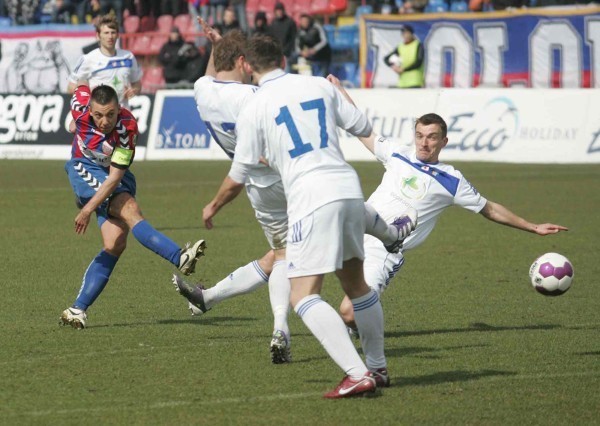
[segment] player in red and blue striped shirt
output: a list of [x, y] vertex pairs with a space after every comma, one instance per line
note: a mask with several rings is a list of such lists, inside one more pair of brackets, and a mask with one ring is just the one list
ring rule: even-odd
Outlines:
[[76, 127], [72, 150], [72, 158], [66, 163], [65, 168], [76, 196], [77, 205], [81, 209], [75, 219], [75, 232], [80, 235], [86, 232], [92, 213], [96, 213], [103, 241], [103, 249], [90, 264], [84, 275], [81, 289], [72, 307], [66, 309], [61, 316], [61, 323], [76, 328], [85, 328], [87, 319], [86, 310], [102, 292], [120, 256], [126, 248], [126, 241], [129, 230], [140, 243], [172, 263], [186, 276], [194, 272], [196, 262], [203, 253], [206, 244], [201, 239], [190, 247], [182, 249], [173, 241], [153, 228], [144, 218], [135, 199], [136, 181], [128, 166], [133, 162], [138, 131], [136, 120], [128, 110], [119, 106], [117, 93], [109, 86], [97, 86], [91, 93], [87, 86], [79, 86], [74, 93], [71, 104], [71, 111]]

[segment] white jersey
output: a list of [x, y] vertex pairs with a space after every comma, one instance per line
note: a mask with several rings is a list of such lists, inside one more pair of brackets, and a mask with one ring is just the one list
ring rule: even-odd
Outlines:
[[[207, 127], [213, 139], [231, 159], [233, 159], [237, 142], [237, 135], [236, 126], [241, 109], [254, 94], [258, 87], [234, 81], [220, 81], [211, 76], [204, 76], [197, 80], [194, 86], [194, 95], [200, 117]], [[249, 169], [248, 184], [260, 187], [267, 187], [281, 180], [279, 174], [262, 163]]]
[[399, 146], [380, 136], [375, 142], [375, 154], [378, 160], [383, 163], [386, 169], [381, 183], [367, 202], [376, 209], [381, 216], [389, 223], [402, 212], [404, 206], [401, 200], [405, 200], [418, 211], [418, 224], [416, 228], [406, 240], [403, 245], [404, 249], [411, 249], [421, 244], [431, 232], [443, 210], [452, 205], [457, 205], [477, 213], [483, 209], [487, 201], [464, 177], [461, 172], [449, 165], [440, 162], [434, 163], [423, 163], [417, 159], [414, 147]]
[[259, 83], [260, 88], [244, 107], [238, 120], [238, 143], [235, 154], [235, 161], [244, 164], [257, 164], [261, 157], [265, 158], [271, 167], [280, 172], [288, 201], [288, 214], [290, 223], [294, 223], [320, 207], [333, 201], [345, 199], [363, 199], [359, 178], [353, 168], [345, 162], [338, 140], [337, 126], [355, 135], [365, 136], [371, 133], [371, 126], [366, 116], [346, 100], [334, 86], [324, 78], [287, 74], [278, 69], [266, 74]]
[[71, 74], [70, 73], [69, 79], [72, 83], [76, 83], [81, 80], [87, 81], [89, 86], [92, 91], [96, 86], [103, 85], [108, 85], [114, 88], [118, 95], [120, 104], [125, 107], [128, 107], [128, 103], [124, 96], [125, 90], [133, 83], [140, 81], [142, 74], [141, 70], [134, 55], [129, 51], [117, 48], [115, 56], [106, 56], [97, 48], [80, 58]]

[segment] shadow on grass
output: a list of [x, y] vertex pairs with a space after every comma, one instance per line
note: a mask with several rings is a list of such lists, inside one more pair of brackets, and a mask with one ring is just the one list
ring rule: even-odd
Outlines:
[[[156, 231], [157, 230], [161, 232], [169, 231], [188, 230], [196, 231], [199, 230], [205, 232], [206, 230], [203, 226], [197, 225], [192, 225], [188, 226], [174, 226], [156, 227]], [[226, 228], [234, 228], [234, 225], [219, 224], [219, 229]]]
[[575, 353], [575, 355], [584, 356], [600, 356], [600, 351], [590, 351], [588, 352], [581, 352]]
[[[397, 357], [414, 356], [427, 359], [438, 359], [443, 357], [431, 353], [465, 349], [483, 347], [487, 347], [490, 345], [482, 344], [477, 345], [463, 345], [439, 347], [406, 347], [392, 348], [386, 347], [385, 354], [388, 357]], [[428, 352], [430, 354], [423, 355]]]
[[127, 327], [138, 326], [143, 326], [155, 324], [162, 325], [192, 324], [200, 326], [224, 326], [229, 325], [226, 323], [245, 322], [255, 321], [258, 319], [254, 317], [237, 317], [221, 316], [219, 317], [181, 319], [165, 319], [153, 321], [136, 322], [109, 324], [104, 324], [88, 326], [87, 328]]
[[550, 324], [519, 326], [495, 326], [483, 323], [472, 323], [469, 327], [463, 328], [436, 329], [430, 330], [402, 331], [385, 332], [385, 337], [402, 337], [417, 336], [439, 334], [459, 333], [478, 332], [488, 332], [511, 331], [536, 330], [549, 330], [563, 327], [560, 325]]
[[219, 326], [228, 325], [225, 323], [232, 323], [245, 322], [256, 321], [259, 319], [255, 317], [244, 317], [222, 316], [210, 316], [204, 317], [200, 318], [180, 319], [174, 319], [158, 320], [157, 323], [160, 324], [170, 325], [175, 324], [192, 324], [202, 326]]
[[495, 370], [483, 370], [474, 372], [470, 371], [454, 370], [456, 371], [444, 371], [422, 376], [406, 377], [400, 377], [392, 380], [392, 386], [429, 386], [447, 383], [465, 382], [482, 379], [483, 378], [501, 376], [513, 376], [517, 374], [516, 372]]

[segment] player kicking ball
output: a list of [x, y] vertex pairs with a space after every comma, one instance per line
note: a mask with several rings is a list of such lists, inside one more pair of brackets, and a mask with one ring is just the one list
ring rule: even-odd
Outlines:
[[85, 329], [87, 322], [86, 311], [103, 291], [126, 245], [127, 236], [130, 230], [141, 244], [173, 264], [185, 275], [193, 273], [198, 259], [203, 255], [205, 244], [204, 239], [182, 249], [175, 242], [156, 230], [145, 220], [135, 199], [136, 181], [129, 168], [133, 161], [138, 130], [136, 120], [128, 110], [120, 107], [117, 93], [109, 86], [100, 85], [90, 92], [88, 86], [78, 86], [71, 101], [71, 111], [76, 127], [76, 132], [72, 147], [72, 156], [65, 166], [80, 211], [75, 218], [75, 232], [80, 235], [86, 232], [91, 216], [95, 211], [103, 242], [103, 248], [90, 264], [84, 274], [82, 286], [72, 306], [64, 310], [59, 323], [78, 329]]

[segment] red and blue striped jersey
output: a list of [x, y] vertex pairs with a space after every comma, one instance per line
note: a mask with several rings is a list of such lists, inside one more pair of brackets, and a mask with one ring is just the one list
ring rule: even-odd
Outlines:
[[82, 85], [77, 88], [71, 100], [71, 113], [76, 126], [76, 132], [72, 146], [72, 158], [85, 158], [103, 167], [113, 166], [119, 168], [128, 168], [133, 161], [138, 131], [136, 119], [129, 110], [120, 107], [115, 128], [108, 135], [101, 132], [95, 124], [89, 109], [89, 104], [91, 92], [88, 86]]

